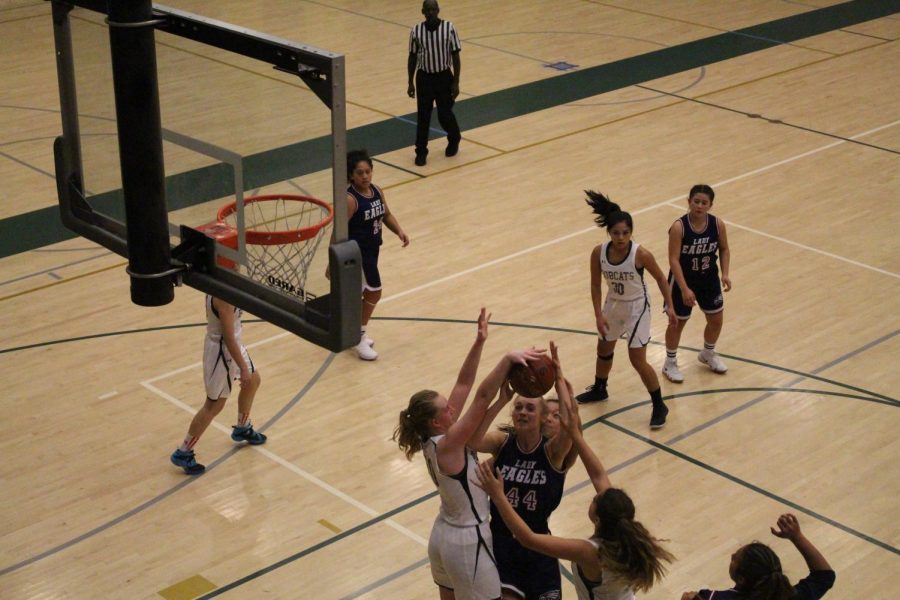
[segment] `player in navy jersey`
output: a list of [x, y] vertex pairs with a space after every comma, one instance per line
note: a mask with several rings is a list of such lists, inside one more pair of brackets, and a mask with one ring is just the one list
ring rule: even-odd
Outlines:
[[347, 189], [348, 217], [348, 231], [349, 239], [355, 240], [360, 247], [363, 275], [361, 328], [361, 339], [355, 349], [362, 360], [376, 360], [379, 354], [373, 348], [374, 340], [367, 335], [367, 325], [382, 294], [382, 285], [378, 265], [379, 252], [382, 241], [382, 229], [384, 225], [399, 237], [404, 248], [410, 243], [410, 239], [388, 207], [383, 191], [372, 182], [373, 163], [366, 150], [358, 150], [347, 153], [347, 172], [350, 183]]
[[[677, 351], [683, 330], [691, 314], [693, 305], [697, 304], [704, 313], [707, 321], [704, 333], [704, 349], [698, 354], [698, 360], [716, 373], [723, 374], [728, 370], [714, 349], [722, 330], [724, 310], [723, 291], [728, 292], [732, 286], [729, 275], [730, 253], [725, 224], [722, 220], [709, 214], [716, 194], [710, 186], [700, 183], [691, 188], [688, 199], [689, 212], [676, 220], [670, 228], [668, 250], [670, 269], [668, 279], [677, 322], [668, 326], [665, 337], [667, 357], [661, 372], [672, 382], [681, 383], [685, 379], [677, 365]], [[721, 283], [717, 264], [717, 256], [721, 263]]]
[[[486, 434], [475, 447], [479, 452], [492, 453], [494, 466], [501, 472], [508, 501], [533, 530], [549, 534], [548, 518], [561, 501], [566, 470], [572, 464], [569, 455], [572, 444], [566, 431], [556, 426], [552, 437], [544, 437], [544, 431], [549, 415], [549, 404], [542, 398], [530, 398], [515, 396], [512, 409], [512, 424]], [[561, 582], [558, 560], [525, 548], [514, 538], [492, 504], [490, 525], [493, 537], [493, 545], [504, 599], [547, 600], [559, 598], [561, 594]], [[501, 389], [501, 396], [512, 397], [513, 393], [506, 382]], [[485, 418], [485, 422], [492, 422], [495, 415], [489, 411]]]
[[682, 600], [819, 600], [833, 587], [836, 578], [835, 573], [820, 551], [803, 535], [796, 517], [790, 513], [779, 516], [776, 524], [778, 528], [770, 528], [773, 535], [791, 541], [804, 558], [810, 571], [808, 576], [793, 586], [783, 573], [780, 559], [767, 545], [757, 542], [743, 546], [732, 555], [728, 573], [735, 584], [730, 590], [715, 591], [706, 589], [682, 593]]
[[[605, 228], [611, 240], [595, 247], [590, 256], [591, 295], [599, 337], [597, 347], [594, 384], [576, 398], [580, 404], [608, 399], [607, 382], [612, 366], [615, 345], [619, 338], [627, 339], [629, 360], [651, 396], [652, 408], [650, 427], [655, 430], [664, 426], [668, 412], [662, 398], [658, 377], [646, 358], [646, 347], [650, 341], [650, 303], [644, 279], [645, 269], [655, 279], [663, 297], [670, 325], [674, 325], [675, 319], [669, 286], [652, 253], [632, 240], [633, 223], [631, 215], [600, 193], [586, 190], [588, 205], [592, 207], [597, 225]], [[601, 283], [605, 278], [608, 289], [606, 299], [602, 301]]]
[[500, 470], [487, 463], [480, 464], [478, 475], [480, 483], [490, 497], [497, 513], [518, 541], [526, 548], [552, 557], [572, 560], [575, 586], [580, 600], [635, 600], [634, 591], [647, 591], [662, 578], [665, 572], [662, 561], [671, 562], [673, 558], [635, 518], [635, 507], [628, 495], [621, 489], [613, 488], [603, 465], [583, 438], [571, 394], [563, 376], [556, 346], [551, 341], [551, 351], [557, 371], [556, 389], [560, 399], [560, 419], [573, 442], [597, 493], [587, 513], [593, 524], [593, 535], [587, 539], [563, 538], [535, 531], [511, 505], [508, 488], [499, 476]]
[[[463, 408], [475, 379], [484, 343], [487, 339], [489, 315], [482, 309], [479, 318], [476, 339], [464, 362], [454, 387], [447, 398], [432, 390], [422, 390], [411, 397], [407, 408], [401, 411], [393, 437], [409, 461], [420, 450], [424, 453], [429, 473], [438, 490], [441, 500], [440, 510], [431, 532], [428, 550], [433, 579], [439, 588], [441, 600], [461, 599], [486, 600], [500, 597], [500, 584], [493, 555], [487, 495], [476, 484], [477, 456], [474, 449], [474, 440], [480, 440], [485, 431], [484, 417], [513, 364], [524, 364], [539, 357], [541, 352], [534, 349], [508, 352], [481, 383], [469, 408], [463, 414]], [[490, 410], [495, 416], [509, 396], [503, 394]]]

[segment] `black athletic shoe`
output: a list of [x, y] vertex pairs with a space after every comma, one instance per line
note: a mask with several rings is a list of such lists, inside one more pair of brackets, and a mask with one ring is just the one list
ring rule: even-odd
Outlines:
[[427, 162], [427, 160], [426, 155], [422, 154], [417, 154], [415, 160], [415, 165], [418, 166], [425, 166]]
[[664, 404], [660, 404], [655, 406], [654, 404], [650, 421], [650, 429], [661, 429], [665, 424], [669, 409]]
[[586, 391], [576, 396], [576, 401], [580, 404], [584, 404], [599, 401], [604, 401], [609, 398], [607, 388], [604, 384], [603, 386], [591, 385], [586, 388]]
[[454, 156], [458, 153], [459, 145], [458, 141], [454, 143], [448, 143], [448, 144], [445, 150], [445, 156], [450, 157]]

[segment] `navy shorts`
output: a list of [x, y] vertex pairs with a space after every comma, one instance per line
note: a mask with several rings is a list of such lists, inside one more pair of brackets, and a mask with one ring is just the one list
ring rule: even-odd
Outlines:
[[503, 535], [494, 535], [493, 546], [502, 588], [516, 593], [526, 600], [559, 600], [561, 596], [561, 579], [558, 559], [526, 549], [513, 539]]
[[[689, 288], [694, 292], [698, 306], [705, 314], [714, 314], [720, 312], [724, 309], [723, 295], [720, 280], [717, 273], [697, 280], [686, 280]], [[674, 277], [670, 272], [668, 280], [672, 296], [674, 310], [677, 318], [681, 320], [690, 319], [692, 307], [685, 305], [682, 296], [680, 287], [674, 282]]]
[[379, 246], [373, 247], [360, 247], [363, 278], [363, 291], [377, 291], [381, 290], [382, 286], [380, 275], [378, 268]]

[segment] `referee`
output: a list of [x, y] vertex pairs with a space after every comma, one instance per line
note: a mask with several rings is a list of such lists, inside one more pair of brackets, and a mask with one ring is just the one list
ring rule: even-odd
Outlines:
[[408, 94], [410, 98], [417, 98], [417, 130], [415, 148], [416, 153], [415, 164], [420, 167], [426, 165], [430, 124], [433, 105], [437, 105], [439, 124], [447, 132], [448, 144], [444, 153], [447, 157], [457, 155], [461, 134], [451, 107], [459, 93], [460, 59], [459, 55], [461, 48], [459, 38], [453, 23], [438, 18], [439, 8], [437, 0], [424, 0], [422, 10], [425, 20], [412, 28], [410, 35], [408, 66]]

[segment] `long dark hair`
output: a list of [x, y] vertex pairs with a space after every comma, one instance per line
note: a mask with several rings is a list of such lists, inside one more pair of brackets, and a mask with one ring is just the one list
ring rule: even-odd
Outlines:
[[740, 579], [740, 583], [736, 585], [736, 589], [742, 591], [748, 600], [790, 600], [796, 597], [794, 589], [789, 580], [783, 573], [780, 560], [776, 553], [768, 546], [760, 542], [753, 542], [738, 550], [733, 576], [735, 580]]
[[630, 214], [620, 209], [619, 205], [615, 204], [606, 196], [601, 193], [593, 191], [585, 190], [585, 194], [587, 195], [586, 202], [592, 209], [595, 215], [595, 223], [600, 227], [605, 227], [609, 232], [618, 222], [625, 222], [629, 230], [633, 231], [633, 221]]
[[670, 562], [674, 561], [674, 556], [659, 544], [660, 540], [652, 536], [642, 524], [634, 519], [635, 509], [633, 502], [623, 490], [616, 488], [609, 488], [603, 493], [596, 496], [594, 500], [598, 521], [595, 531], [594, 538], [600, 541], [598, 553], [604, 567], [614, 572], [627, 582], [633, 590], [647, 592], [655, 583], [662, 579], [666, 572], [663, 561]]
[[432, 390], [421, 390], [411, 397], [407, 408], [400, 411], [398, 424], [393, 433], [392, 440], [397, 441], [399, 446], [409, 461], [421, 449], [431, 433], [430, 421], [437, 416], [437, 409], [433, 401], [439, 394]]

